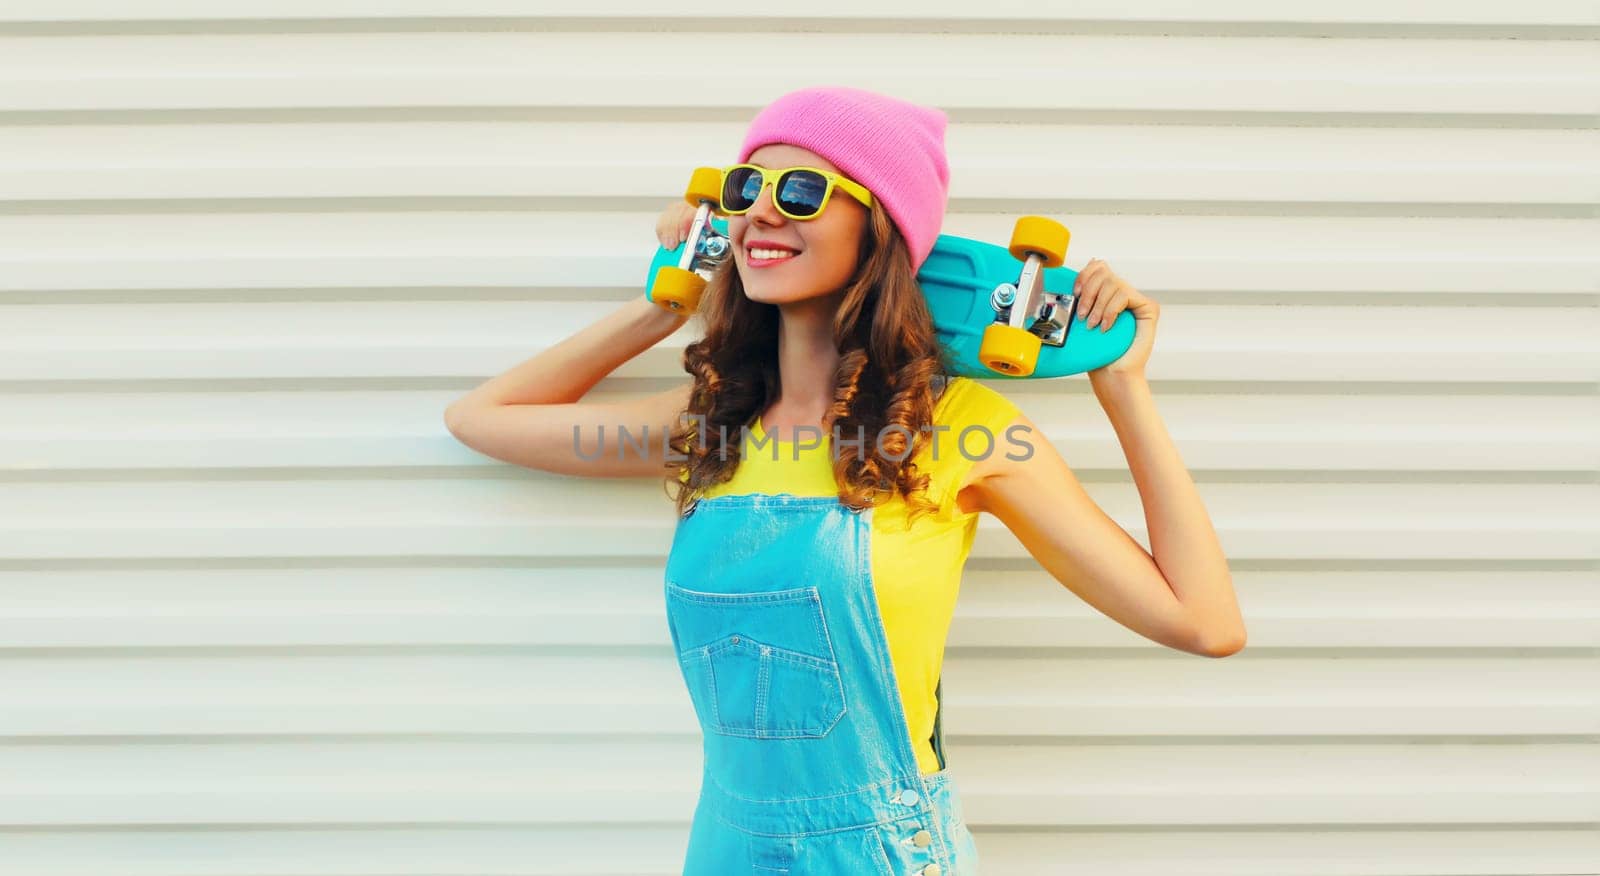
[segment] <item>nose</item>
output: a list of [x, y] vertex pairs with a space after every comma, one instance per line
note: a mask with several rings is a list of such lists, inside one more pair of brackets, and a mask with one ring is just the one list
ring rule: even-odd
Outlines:
[[763, 186], [755, 202], [746, 214], [747, 220], [754, 221], [758, 218], [764, 224], [776, 226], [788, 221], [775, 207], [774, 198], [777, 187], [768, 181]]

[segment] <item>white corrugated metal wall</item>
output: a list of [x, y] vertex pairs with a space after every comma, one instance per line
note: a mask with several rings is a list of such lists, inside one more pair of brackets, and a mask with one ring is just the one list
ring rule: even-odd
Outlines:
[[[1597, 308], [1600, 285], [1600, 13], [1593, 2], [1031, 2], [812, 2], [764, 8], [704, 2], [7, 0], [0, 15], [0, 874], [271, 875], [677, 874], [699, 774], [698, 732], [667, 643], [659, 576], [673, 519], [658, 482], [582, 481], [511, 468], [460, 447], [440, 420], [449, 400], [640, 293], [655, 217], [697, 165], [730, 160], [743, 125], [766, 100], [807, 83], [857, 84], [948, 109], [953, 176], [948, 232], [1003, 241], [1018, 213], [1052, 214], [1073, 228], [1072, 266], [1098, 256], [1165, 307], [1151, 372], [1160, 407], [1218, 525], [1249, 625], [1249, 648], [1223, 661], [1166, 651], [1086, 609], [987, 517], [966, 577], [945, 673], [947, 743], [988, 874], [1563, 874], [1600, 872], [1600, 587], [1597, 583]], [[998, 385], [1041, 422], [1106, 510], [1147, 545], [1139, 503], [1114, 436], [1082, 379]], [[679, 378], [680, 334], [602, 382], [597, 398], [651, 392]]]

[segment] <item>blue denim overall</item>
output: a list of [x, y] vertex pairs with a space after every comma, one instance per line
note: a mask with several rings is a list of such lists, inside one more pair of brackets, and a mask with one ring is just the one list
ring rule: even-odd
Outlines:
[[934, 745], [944, 769], [924, 777], [917, 764], [872, 582], [870, 560], [872, 508], [854, 511], [834, 497], [752, 494], [702, 497], [679, 518], [665, 572], [665, 598], [671, 639], [704, 736], [704, 765], [683, 876], [970, 876], [977, 873], [977, 849], [964, 821], [960, 794], [944, 761], [937, 712]]

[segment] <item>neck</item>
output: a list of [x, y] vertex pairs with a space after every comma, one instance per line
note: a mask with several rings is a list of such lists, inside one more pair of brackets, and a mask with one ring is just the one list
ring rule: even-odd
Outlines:
[[825, 296], [781, 305], [778, 338], [778, 359], [780, 374], [780, 405], [784, 413], [780, 419], [794, 422], [819, 424], [833, 400], [834, 374], [840, 359], [833, 337], [833, 320], [838, 308], [837, 296]]

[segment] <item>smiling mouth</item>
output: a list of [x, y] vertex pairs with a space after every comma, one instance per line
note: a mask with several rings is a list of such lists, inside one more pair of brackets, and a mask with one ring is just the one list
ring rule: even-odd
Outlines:
[[764, 267], [778, 264], [792, 260], [798, 256], [798, 252], [786, 252], [778, 250], [761, 250], [767, 255], [758, 255], [754, 252], [746, 251], [747, 263], [755, 267]]

